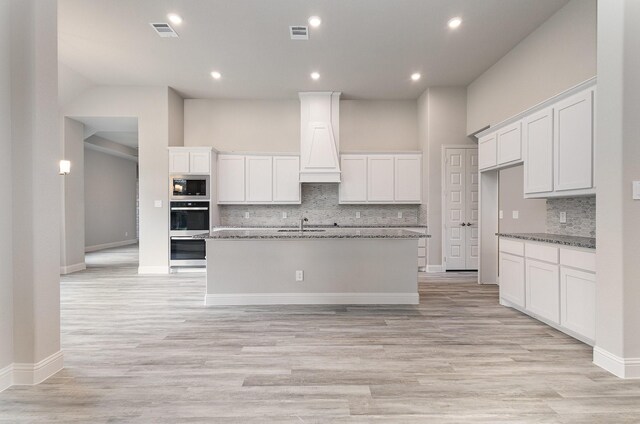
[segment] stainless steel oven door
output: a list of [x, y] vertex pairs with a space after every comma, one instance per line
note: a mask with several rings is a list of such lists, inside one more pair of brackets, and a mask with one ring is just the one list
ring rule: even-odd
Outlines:
[[206, 243], [204, 239], [195, 239], [190, 236], [182, 235], [184, 236], [171, 236], [170, 239], [171, 250], [170, 261], [170, 266], [206, 266]]

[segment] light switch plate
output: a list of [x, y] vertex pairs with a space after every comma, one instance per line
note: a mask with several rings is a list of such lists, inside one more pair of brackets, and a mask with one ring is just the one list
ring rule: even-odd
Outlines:
[[500, 210], [499, 213], [499, 219], [503, 219], [504, 215], [504, 214], [503, 210]]
[[561, 223], [566, 223], [567, 221], [567, 216], [565, 211], [561, 211], [563, 212], [560, 212], [559, 221]]
[[640, 200], [640, 181], [633, 181], [633, 200]]
[[512, 212], [512, 218], [515, 219], [519, 219], [519, 211], [515, 210], [513, 211]]
[[161, 208], [162, 206], [162, 200], [155, 200], [154, 203], [154, 207], [157, 208]]

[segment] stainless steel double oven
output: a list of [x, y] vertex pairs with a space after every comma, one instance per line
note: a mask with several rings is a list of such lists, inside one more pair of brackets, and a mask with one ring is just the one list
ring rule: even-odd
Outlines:
[[170, 205], [170, 266], [206, 266], [206, 260], [205, 239], [194, 239], [193, 235], [208, 234], [210, 230], [209, 225], [209, 216], [210, 205], [208, 200], [206, 201], [172, 201]]

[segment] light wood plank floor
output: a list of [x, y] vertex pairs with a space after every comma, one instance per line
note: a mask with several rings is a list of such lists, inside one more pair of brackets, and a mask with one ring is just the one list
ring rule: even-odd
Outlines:
[[496, 287], [475, 285], [475, 274], [445, 274], [420, 277], [420, 306], [325, 306], [203, 307], [204, 274], [143, 277], [136, 275], [136, 248], [127, 247], [89, 254], [90, 269], [62, 278], [62, 336], [66, 368], [38, 387], [13, 387], [0, 394], [0, 423], [108, 423], [117, 422], [146, 423], [615, 423], [640, 423], [640, 381], [622, 381], [591, 364], [591, 348], [522, 314], [498, 305]]

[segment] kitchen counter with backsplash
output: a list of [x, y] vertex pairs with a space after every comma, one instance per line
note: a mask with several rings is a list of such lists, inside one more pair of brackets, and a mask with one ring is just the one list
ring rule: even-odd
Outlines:
[[[427, 228], [427, 225], [417, 224], [408, 224], [404, 225], [400, 224], [389, 224], [367, 225], [327, 225], [305, 224], [304, 228], [371, 228], [376, 228], [383, 229], [388, 228], [392, 229], [397, 228]], [[281, 226], [265, 225], [247, 225], [245, 226], [217, 226], [212, 228], [213, 231], [239, 229], [277, 229], [298, 228], [298, 226], [290, 225]]]
[[212, 231], [209, 235], [193, 236], [196, 238], [203, 238], [213, 240], [253, 239], [257, 240], [266, 239], [374, 239], [415, 239], [428, 237], [430, 236], [416, 232], [397, 228], [328, 228], [324, 229], [307, 227], [304, 231], [289, 228], [283, 229], [228, 229]]
[[563, 245], [565, 246], [595, 249], [596, 245], [596, 239], [592, 237], [588, 237], [565, 235], [545, 233], [496, 233], [496, 235], [500, 237], [516, 239], [528, 241], [532, 241]]

